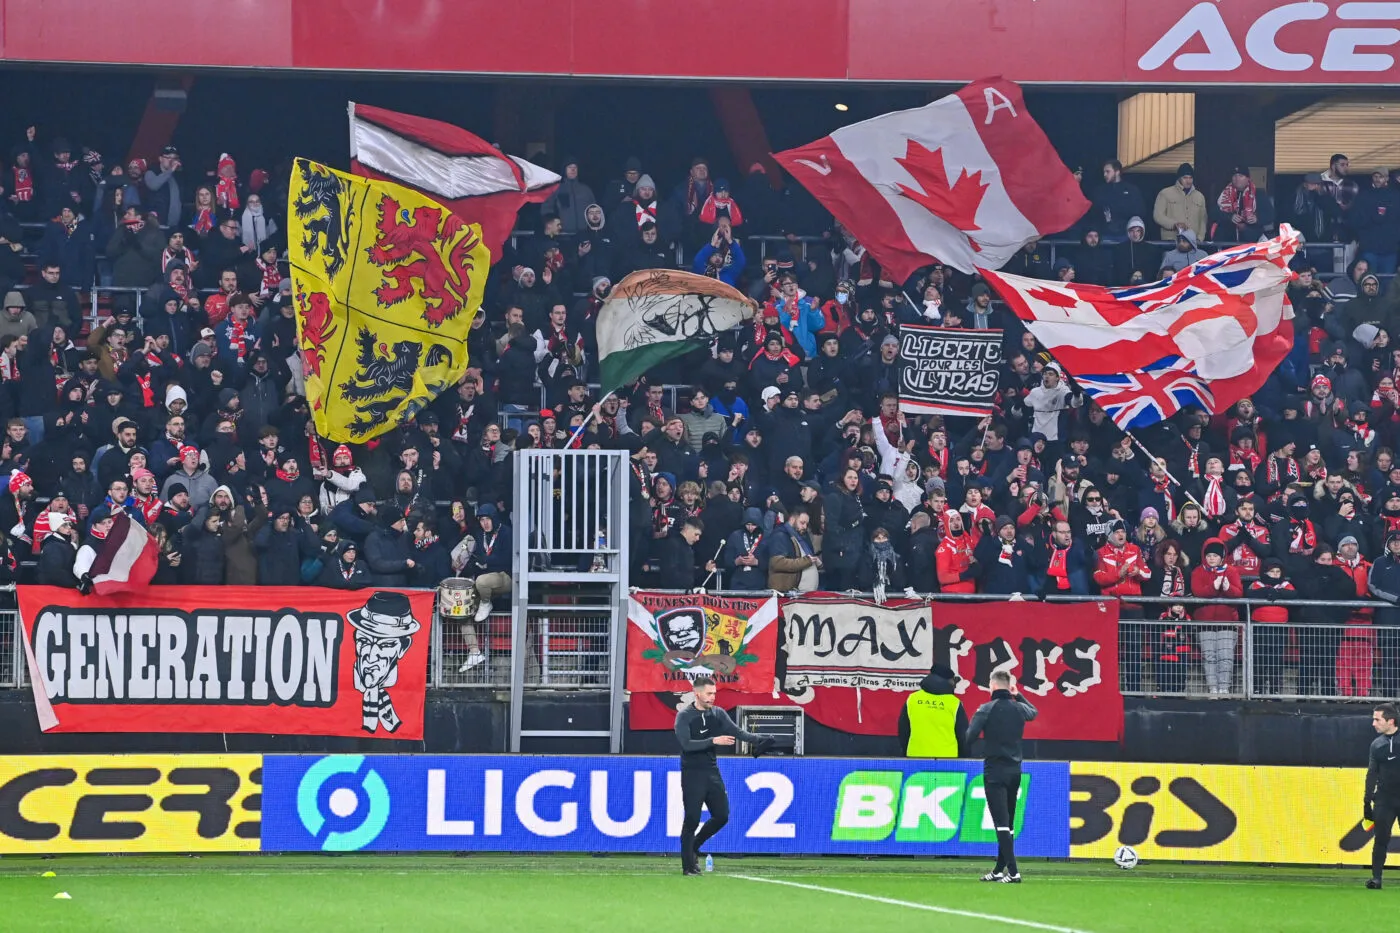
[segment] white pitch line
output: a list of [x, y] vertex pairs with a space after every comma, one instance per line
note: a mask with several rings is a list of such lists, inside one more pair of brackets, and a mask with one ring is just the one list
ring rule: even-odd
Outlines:
[[765, 883], [842, 896], [890, 905], [979, 920], [1057, 933], [1087, 933], [1078, 929], [997, 915], [901, 900], [841, 889], [782, 880], [743, 875], [725, 875], [729, 877], [754, 882]]

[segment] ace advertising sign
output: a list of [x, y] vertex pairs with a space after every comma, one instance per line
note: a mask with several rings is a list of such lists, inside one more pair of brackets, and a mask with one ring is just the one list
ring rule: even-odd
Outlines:
[[[674, 757], [452, 756], [347, 756], [268, 756], [263, 770], [262, 843], [263, 851], [357, 851], [674, 852], [678, 848], [683, 812], [679, 766]], [[981, 762], [793, 758], [769, 759], [721, 758], [731, 806], [730, 823], [708, 846], [719, 853], [946, 855], [994, 856], [997, 837], [986, 806]], [[1069, 765], [1027, 761], [1015, 822], [1018, 855], [1064, 857], [1069, 853]]]

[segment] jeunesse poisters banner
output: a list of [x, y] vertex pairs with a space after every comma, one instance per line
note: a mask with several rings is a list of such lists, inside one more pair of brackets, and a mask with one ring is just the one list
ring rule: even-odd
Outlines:
[[57, 732], [223, 732], [421, 739], [433, 593], [390, 590], [343, 591], [311, 587], [157, 587], [109, 596], [84, 596], [65, 588], [20, 586], [17, 591], [29, 672], [42, 729]]

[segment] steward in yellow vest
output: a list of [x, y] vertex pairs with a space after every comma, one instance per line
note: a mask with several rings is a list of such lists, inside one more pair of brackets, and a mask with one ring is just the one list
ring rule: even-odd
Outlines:
[[934, 665], [929, 674], [921, 681], [918, 689], [908, 697], [899, 722], [899, 735], [907, 756], [913, 758], [945, 758], [966, 757], [965, 736], [968, 725], [968, 717], [961, 702], [954, 692], [954, 671], [942, 665]]

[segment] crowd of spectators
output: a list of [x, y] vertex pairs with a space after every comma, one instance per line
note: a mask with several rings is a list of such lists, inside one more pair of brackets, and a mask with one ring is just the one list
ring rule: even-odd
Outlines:
[[[791, 191], [776, 192], [756, 165], [737, 193], [699, 157], [667, 197], [642, 162], [629, 158], [617, 179], [589, 185], [576, 160], [564, 160], [560, 190], [543, 206], [537, 234], [516, 241], [496, 266], [472, 331], [468, 374], [412, 421], [365, 445], [330, 445], [316, 436], [302, 390], [290, 282], [281, 272], [280, 185], [260, 168], [244, 176], [228, 155], [204, 174], [185, 171], [175, 149], [108, 171], [99, 153], [32, 137], [13, 150], [0, 193], [0, 414], [7, 423], [0, 463], [10, 474], [0, 511], [11, 567], [49, 585], [82, 586], [84, 562], [118, 510], [156, 530], [162, 551], [158, 584], [435, 585], [448, 576], [475, 578], [483, 606], [510, 589], [512, 452], [528, 448], [624, 448], [631, 454], [630, 541], [632, 583], [678, 589], [913, 592], [1117, 596], [1125, 618], [1161, 621], [1126, 631], [1125, 686], [1140, 686], [1143, 658], [1154, 660], [1158, 685], [1173, 684], [1175, 656], [1198, 649], [1209, 690], [1226, 692], [1234, 674], [1237, 607], [1208, 601], [1254, 596], [1278, 608], [1270, 620], [1338, 624], [1300, 661], [1300, 683], [1342, 690], [1340, 657], [1354, 658], [1353, 691], [1376, 664], [1390, 694], [1400, 667], [1400, 639], [1369, 624], [1400, 622], [1397, 610], [1288, 607], [1289, 600], [1400, 599], [1400, 345], [1391, 349], [1400, 303], [1394, 279], [1400, 210], [1388, 172], [1358, 192], [1341, 156], [1297, 192], [1295, 218], [1316, 241], [1354, 244], [1348, 276], [1328, 281], [1301, 258], [1291, 292], [1298, 315], [1296, 349], [1256, 395], [1215, 416], [1193, 409], [1133, 440], [1120, 432], [978, 280], [936, 265], [895, 283], [853, 237]], [[1204, 240], [1247, 241], [1274, 229], [1276, 208], [1243, 168], [1216, 198], [1195, 189], [1189, 164], [1155, 199], [1150, 220], [1173, 249], [1146, 246], [1146, 201], [1110, 160], [1079, 233], [1083, 248], [1050, 267], [1042, 244], [1028, 244], [1009, 271], [1108, 284], [1139, 282], [1202, 257]], [[741, 287], [760, 307], [753, 322], [599, 402], [593, 322], [613, 283], [634, 269], [675, 265], [681, 255], [687, 267]], [[898, 329], [908, 322], [1003, 330], [1006, 361], [993, 413], [982, 419], [904, 416], [899, 410]], [[86, 326], [78, 293], [94, 281], [143, 289], [139, 303], [120, 292], [96, 327]], [[822, 238], [801, 256], [783, 245], [761, 258], [744, 255], [743, 236], [752, 231]], [[17, 220], [48, 222], [31, 268], [22, 260]]]

